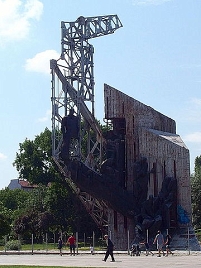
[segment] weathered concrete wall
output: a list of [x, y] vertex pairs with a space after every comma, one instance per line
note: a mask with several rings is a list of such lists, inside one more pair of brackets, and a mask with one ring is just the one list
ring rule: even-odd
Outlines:
[[133, 131], [139, 127], [144, 127], [148, 129], [153, 129], [160, 130], [165, 132], [176, 133], [176, 125], [175, 121], [168, 117], [158, 112], [152, 108], [138, 101], [115, 89], [105, 84], [104, 90], [105, 98], [105, 118], [126, 118], [127, 124], [127, 134], [133, 135]]
[[[187, 212], [191, 218], [191, 207], [190, 170], [189, 152], [179, 135], [176, 134], [176, 124], [174, 120], [160, 113], [148, 106], [105, 84], [104, 90], [105, 98], [105, 119], [121, 118], [125, 118], [126, 122], [126, 134], [125, 138], [126, 142], [126, 157], [127, 191], [133, 191], [133, 163], [141, 157], [145, 157], [148, 159], [149, 169], [156, 167], [156, 175], [150, 175], [150, 180], [148, 194], [157, 195], [161, 188], [162, 182], [165, 176], [171, 176], [177, 179], [178, 188], [177, 197], [178, 205], [181, 205]], [[115, 241], [116, 247], [120, 249], [124, 249], [127, 248], [127, 235], [129, 231], [131, 241], [134, 235], [134, 225], [132, 220], [127, 220], [121, 215], [109, 209], [109, 229]]]
[[162, 182], [165, 176], [175, 177], [177, 180], [177, 184], [178, 188], [177, 193], [177, 198], [178, 204], [182, 206], [188, 213], [189, 217], [191, 217], [191, 199], [190, 176], [190, 162], [189, 151], [181, 139], [180, 136], [175, 134], [153, 130], [139, 129], [140, 135], [139, 134], [140, 139], [139, 142], [141, 145], [141, 154], [147, 156], [150, 167], [152, 167], [155, 162], [156, 164], [156, 171], [157, 189], [154, 189], [153, 184], [153, 174], [150, 175], [151, 179], [150, 182], [149, 193], [154, 195], [154, 191], [158, 193], [161, 188]]

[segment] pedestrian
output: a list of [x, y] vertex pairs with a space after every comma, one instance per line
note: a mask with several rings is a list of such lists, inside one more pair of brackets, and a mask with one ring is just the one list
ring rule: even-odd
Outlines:
[[172, 239], [170, 235], [168, 233], [166, 236], [165, 246], [166, 244], [166, 256], [168, 256], [168, 254], [172, 254], [173, 256], [173, 254], [170, 248], [171, 239]]
[[91, 255], [94, 255], [94, 249], [92, 245], [90, 243], [90, 249]]
[[62, 252], [63, 242], [61, 237], [59, 237], [58, 243], [58, 247], [60, 256], [62, 256]]
[[76, 240], [73, 234], [68, 238], [67, 243], [69, 244], [70, 250], [70, 254], [72, 257], [72, 253], [75, 257]]
[[108, 236], [109, 235], [104, 235], [104, 239], [106, 240], [107, 248], [104, 259], [102, 260], [106, 262], [107, 259], [110, 254], [112, 260], [111, 261], [111, 262], [115, 262], [114, 256], [113, 255], [114, 245]]
[[153, 244], [157, 244], [158, 253], [158, 257], [161, 257], [161, 250], [163, 253], [164, 256], [163, 248], [162, 250], [164, 243], [164, 238], [160, 230], [157, 232], [157, 236], [156, 234]]
[[145, 240], [144, 241], [140, 243], [140, 244], [144, 245], [146, 253], [146, 256], [150, 255], [148, 254], [150, 253], [153, 257], [154, 255], [154, 254], [150, 249], [149, 243]]

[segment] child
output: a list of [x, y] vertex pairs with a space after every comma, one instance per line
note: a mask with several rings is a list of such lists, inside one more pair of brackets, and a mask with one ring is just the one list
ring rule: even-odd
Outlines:
[[140, 249], [138, 244], [133, 244], [131, 247], [131, 256], [136, 256], [134, 255], [139, 256], [140, 256]]

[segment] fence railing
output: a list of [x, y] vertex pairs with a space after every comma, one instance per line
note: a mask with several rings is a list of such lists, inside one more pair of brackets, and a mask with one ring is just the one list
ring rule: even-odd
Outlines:
[[[5, 251], [5, 252], [13, 250], [18, 251], [24, 251], [24, 250], [32, 252], [32, 253], [41, 251], [45, 252], [57, 250], [58, 246], [58, 238], [62, 236], [63, 244], [63, 250], [69, 250], [69, 246], [67, 242], [69, 235], [60, 233], [61, 234], [49, 234], [45, 233], [39, 243], [39, 239], [32, 234], [30, 239], [23, 240], [19, 236], [18, 239], [13, 241], [14, 240], [9, 239], [9, 236], [5, 236], [3, 241], [1, 241], [0, 246], [0, 251]], [[84, 233], [78, 233], [78, 231], [75, 235], [76, 241], [76, 253], [81, 250], [81, 251], [85, 251], [95, 249], [100, 250], [104, 250], [106, 246], [105, 241], [103, 241], [102, 237], [100, 237], [93, 232], [89, 235], [88, 236]]]
[[[53, 251], [57, 251], [58, 242], [58, 238], [62, 236], [63, 244], [63, 249], [67, 254], [69, 251], [69, 245], [67, 244], [68, 236], [67, 234], [61, 234], [63, 233], [57, 234], [53, 233], [51, 234], [47, 233], [43, 235], [42, 242], [38, 242], [38, 238], [36, 238], [32, 233], [31, 239], [27, 240], [22, 240], [19, 236], [17, 241], [18, 245], [13, 244], [15, 248], [9, 247], [7, 246], [10, 241], [8, 236], [5, 236], [5, 239], [1, 243], [0, 247], [0, 251], [8, 251], [13, 250], [22, 251], [26, 250], [32, 253], [41, 251], [47, 253]], [[96, 251], [105, 250], [106, 246], [105, 242], [103, 238], [93, 232], [89, 236], [84, 233], [78, 233], [78, 231], [75, 235], [76, 241], [76, 252], [78, 255], [79, 251], [89, 251], [93, 250]], [[186, 250], [190, 254], [192, 242], [192, 238], [195, 238], [195, 234], [196, 236], [201, 239], [201, 230], [197, 230], [196, 232], [192, 231], [193, 229], [189, 227], [179, 228], [181, 234], [178, 234], [178, 241], [173, 238], [172, 247], [175, 250]], [[127, 248], [124, 249], [129, 255], [130, 253], [131, 246], [133, 242], [131, 239], [129, 230], [127, 233]], [[152, 243], [152, 240], [150, 239], [148, 229], [146, 235], [146, 240], [148, 243]], [[169, 233], [168, 228], [164, 234]], [[111, 231], [108, 236], [112, 237]]]

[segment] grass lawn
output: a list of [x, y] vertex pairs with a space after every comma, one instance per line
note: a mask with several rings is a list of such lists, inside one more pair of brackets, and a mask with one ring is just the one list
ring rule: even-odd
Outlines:
[[[54, 250], [59, 252], [57, 248], [50, 247], [46, 248], [38, 246], [39, 247], [34, 247], [33, 250], [33, 252], [36, 252], [42, 250], [47, 251], [45, 250], [49, 251]], [[26, 250], [31, 252], [32, 250], [32, 248], [30, 247], [23, 246], [19, 251], [19, 252], [22, 251], [26, 251]], [[87, 248], [82, 247], [84, 248], [78, 248], [78, 251], [81, 252], [89, 251], [90, 250], [87, 246]], [[104, 251], [107, 249], [105, 248], [96, 247], [95, 246], [94, 251]], [[63, 250], [69, 252], [69, 247], [63, 247]], [[4, 247], [0, 247], [0, 251], [5, 251]], [[8, 252], [11, 250], [5, 250]], [[14, 251], [18, 252], [18, 250], [16, 250]]]
[[[35, 268], [64, 268], [64, 266], [34, 266], [26, 265], [28, 266], [24, 265], [0, 265], [0, 268], [25, 268], [27, 267], [32, 268], [30, 267]], [[65, 268], [84, 268], [82, 267], [77, 267], [65, 266]], [[89, 267], [92, 268], [97, 268], [95, 267]], [[87, 268], [86, 266], [85, 268]]]
[[[39, 250], [57, 250], [57, 245], [55, 245], [52, 243], [48, 243], [47, 245], [45, 244], [35, 244], [33, 245], [33, 249], [34, 251]], [[23, 244], [21, 249], [22, 251], [25, 250], [32, 250], [32, 245], [30, 244]], [[83, 247], [79, 246], [78, 245], [78, 249], [82, 251], [87, 251], [89, 250], [89, 246], [84, 246], [86, 247], [82, 246]], [[105, 250], [105, 247], [100, 247], [98, 246], [93, 249], [97, 251], [100, 250]], [[68, 250], [69, 248], [70, 247], [65, 245], [63, 248], [64, 250]], [[4, 251], [4, 246], [0, 246], [0, 251]]]

